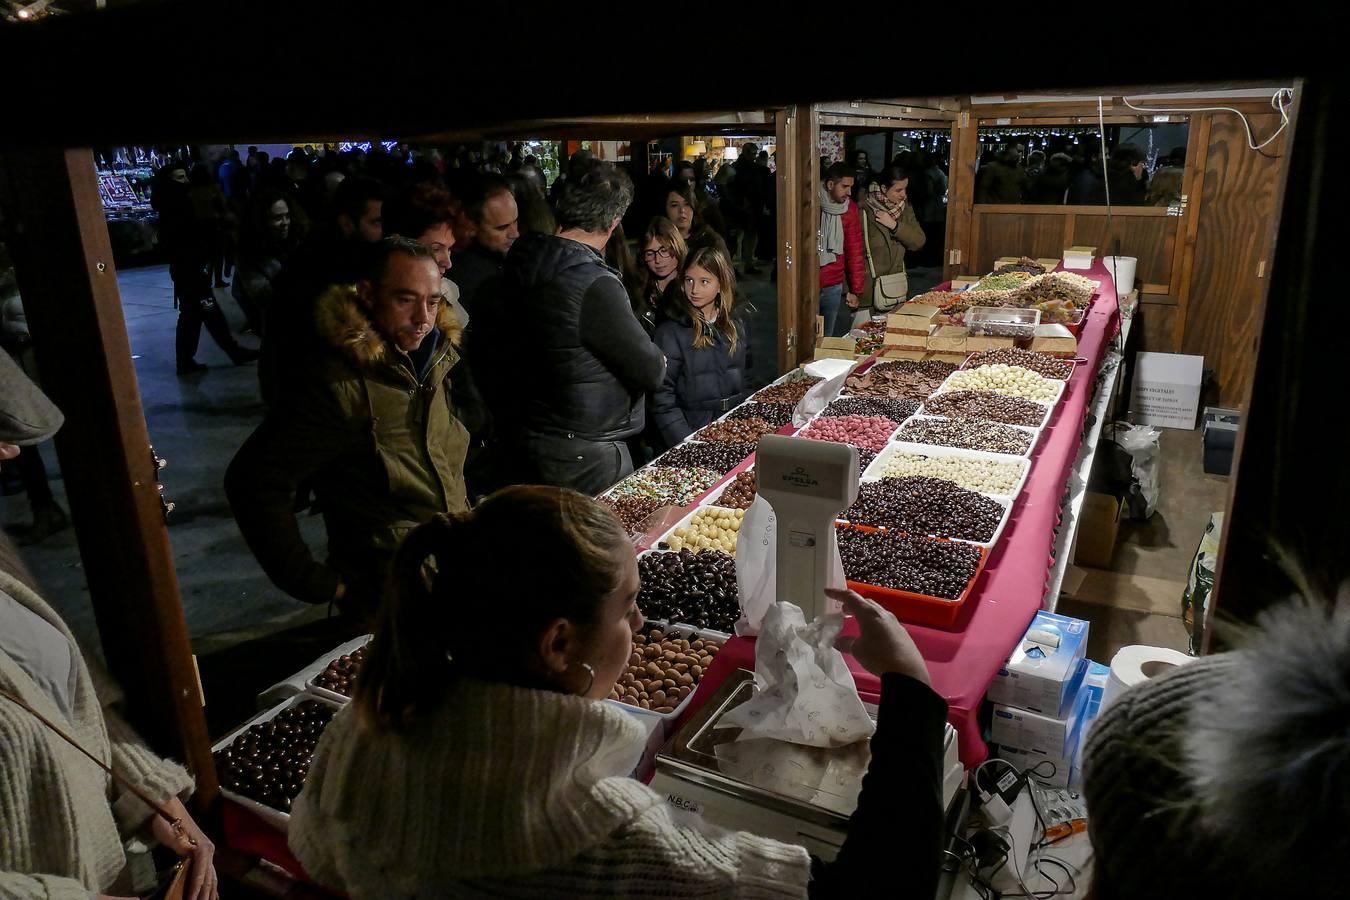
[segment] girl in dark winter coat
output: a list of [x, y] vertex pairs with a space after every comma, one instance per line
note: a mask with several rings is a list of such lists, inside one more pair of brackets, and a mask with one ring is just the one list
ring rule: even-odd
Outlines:
[[667, 310], [668, 318], [657, 326], [654, 340], [668, 360], [664, 382], [651, 396], [651, 416], [665, 444], [674, 445], [746, 399], [745, 374], [749, 366], [749, 337], [746, 325], [735, 313], [735, 274], [726, 252], [705, 245], [691, 251], [682, 270], [684, 291], [677, 304]]

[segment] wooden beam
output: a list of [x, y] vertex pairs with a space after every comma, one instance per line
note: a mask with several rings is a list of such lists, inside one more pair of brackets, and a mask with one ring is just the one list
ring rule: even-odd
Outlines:
[[975, 166], [979, 151], [978, 130], [975, 119], [964, 112], [952, 127], [947, 216], [947, 257], [944, 261], [944, 277], [949, 280], [963, 273], [963, 266], [975, 262], [975, 245], [973, 209], [974, 200]]
[[[1109, 215], [1107, 206], [1028, 204], [974, 204], [974, 211], [980, 213], [1004, 213], [1034, 215], [1062, 215], [1068, 212], [1080, 215]], [[1166, 207], [1136, 206], [1112, 206], [1109, 210], [1109, 214], [1116, 217], [1140, 217], [1144, 218], [1167, 217]]]
[[1177, 313], [1173, 322], [1172, 347], [1174, 352], [1181, 352], [1185, 332], [1187, 311], [1189, 303], [1200, 212], [1204, 194], [1205, 173], [1212, 121], [1208, 113], [1197, 114], [1195, 133], [1188, 137], [1188, 142], [1185, 180], [1189, 176], [1191, 189], [1187, 196], [1187, 203], [1183, 221], [1184, 231], [1180, 280], [1174, 282], [1177, 286]]
[[794, 365], [810, 360], [814, 355], [815, 327], [819, 309], [819, 228], [820, 214], [819, 191], [820, 186], [819, 163], [820, 128], [818, 106], [800, 105], [796, 118], [796, 140], [798, 148], [796, 174], [798, 184], [797, 205], [797, 246], [798, 250], [797, 313]]
[[798, 301], [802, 251], [799, 234], [801, 150], [798, 144], [797, 116], [799, 107], [793, 106], [776, 112], [776, 160], [777, 216], [776, 234], [778, 242], [776, 282], [778, 302], [777, 363], [780, 376], [796, 366], [800, 305]]
[[67, 420], [55, 440], [103, 650], [109, 669], [125, 690], [127, 718], [158, 751], [185, 761], [195, 778], [197, 802], [211, 803], [218, 787], [158, 484], [158, 474], [143, 413], [92, 155], [89, 150], [12, 152], [0, 159], [0, 195], [9, 215], [7, 236], [44, 386]]
[[958, 114], [957, 110], [920, 107], [913, 105], [883, 101], [848, 101], [820, 104], [820, 116], [841, 117], [875, 118], [897, 120], [916, 120], [949, 122], [954, 120]]
[[950, 125], [950, 119], [890, 119], [886, 118], [832, 114], [821, 114], [820, 121], [821, 125], [846, 130], [850, 129], [883, 130], [888, 131], [910, 129], [941, 130], [946, 131]]

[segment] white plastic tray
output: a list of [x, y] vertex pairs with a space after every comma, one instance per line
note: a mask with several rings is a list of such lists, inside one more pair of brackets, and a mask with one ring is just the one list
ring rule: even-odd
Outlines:
[[1021, 493], [1031, 470], [1031, 464], [1027, 458], [981, 451], [933, 445], [920, 445], [894, 441], [884, 449], [863, 473], [861, 481], [873, 481], [882, 479], [885, 461], [895, 453], [910, 453], [935, 458], [960, 458], [989, 461], [1020, 466], [1021, 474], [1011, 494], [1001, 494], [993, 492], [984, 492], [988, 496], [1015, 500]]
[[[658, 544], [668, 541], [675, 531], [682, 527], [689, 527], [696, 515], [710, 507], [716, 506], [715, 504], [703, 502], [692, 507], [682, 519], [659, 536], [652, 549], [661, 552], [670, 552], [668, 551], [659, 551]], [[735, 556], [734, 550], [730, 555], [734, 560]], [[725, 488], [724, 486], [718, 489], [718, 493]], [[698, 551], [692, 547], [688, 549]], [[734, 514], [735, 510], [729, 510]]]
[[350, 698], [317, 684], [316, 680], [327, 668], [330, 663], [341, 656], [350, 654], [369, 643], [372, 639], [373, 635], [365, 635], [344, 644], [322, 657], [312, 666], [304, 671], [312, 673], [304, 681], [305, 689], [308, 693], [339, 704], [345, 704], [350, 702]]
[[[1002, 427], [1013, 428], [1031, 435], [1030, 444], [1026, 452], [1019, 454], [1010, 454], [994, 453], [990, 451], [980, 451], [1004, 459], [1029, 459], [1034, 452], [1041, 433], [1040, 430], [1018, 426], [1006, 425]], [[915, 452], [926, 452], [924, 448], [937, 447], [946, 445], [931, 445], [908, 441], [900, 439], [900, 429], [898, 429], [891, 442], [892, 445], [900, 446]], [[905, 424], [919, 420], [964, 421], [962, 420], [947, 420], [940, 417], [923, 417], [915, 415], [900, 426], [902, 430]], [[1001, 425], [1003, 423], [988, 423]]]
[[[341, 706], [323, 698], [306, 693], [301, 693], [291, 697], [284, 702], [257, 715], [240, 726], [212, 747], [213, 754], [231, 745], [237, 737], [254, 725], [269, 721], [284, 711], [304, 702], [316, 702], [340, 710]], [[273, 808], [252, 799], [236, 793], [222, 786], [221, 794], [252, 812], [271, 825], [284, 833], [288, 830], [290, 814]]]
[[[718, 501], [731, 482], [735, 480], [735, 475], [740, 473], [728, 473], [728, 477], [721, 483], [712, 490], [698, 502], [698, 506], [719, 506]], [[754, 471], [754, 465], [753, 464], [741, 471]]]
[[[1053, 402], [1049, 405], [1042, 401], [1029, 401], [1041, 406], [1043, 410], [1041, 420], [1036, 426], [1015, 426], [1019, 427], [1031, 427], [1041, 431], [1046, 427], [1054, 411]], [[950, 417], [926, 411], [927, 401], [916, 411], [915, 415], [926, 418], [947, 418]], [[930, 400], [938, 394], [947, 392], [944, 390], [940, 390], [928, 398]], [[978, 419], [978, 421], [996, 421], [988, 419]], [[1008, 398], [1012, 399], [1026, 399], [1024, 398]], [[995, 424], [1011, 424], [1009, 423], [999, 423]]]
[[[661, 720], [667, 737], [675, 722], [685, 711], [702, 684], [702, 678], [694, 684], [688, 696], [683, 700], [669, 713], [661, 713], [636, 707], [619, 701], [606, 698], [605, 702], [609, 703], [633, 715], [657, 718]], [[649, 620], [647, 624], [659, 626], [667, 636], [676, 634], [682, 639], [692, 640], [696, 639], [712, 639], [724, 646], [729, 637], [719, 632], [697, 629], [691, 626], [676, 624], [667, 624], [660, 620]]]
[[[974, 492], [1000, 505], [1003, 511], [995, 530], [989, 541], [982, 542], [954, 536], [941, 536], [941, 539], [947, 539], [956, 542], [971, 544], [992, 551], [999, 540], [1011, 516], [1011, 510], [1015, 500], [1011, 497]], [[882, 526], [864, 522], [853, 523], [845, 519], [836, 520], [846, 524], [855, 524], [883, 531], [895, 531], [912, 535], [939, 538], [940, 536], [925, 532], [910, 532], [903, 529], [891, 526]]]
[[[666, 626], [686, 628], [698, 631], [702, 635], [706, 635], [721, 641], [729, 640], [733, 636], [731, 633], [723, 632], [712, 629], [698, 629], [695, 625], [677, 622], [672, 623], [665, 619], [655, 618], [646, 618], [647, 623], [657, 623]], [[645, 550], [637, 555], [639, 562], [645, 557], [654, 553], [670, 553], [679, 551], [659, 550], [653, 548]]]
[[[1048, 382], [1055, 386], [1055, 394], [1049, 402], [1051, 411], [1061, 400], [1068, 382], [1056, 379], [1052, 379], [1041, 376], [1043, 380]], [[935, 394], [957, 389], [950, 386], [952, 379], [958, 372], [971, 371], [964, 368], [950, 374], [933, 394]], [[1032, 402], [1044, 403], [1048, 401], [1036, 400]]]
[[[1077, 359], [1071, 358], [1063, 358], [1055, 357], [1058, 361], [1068, 363], [1071, 367], [1069, 374], [1063, 379], [1051, 378], [1048, 376], [1041, 376], [1053, 380], [1066, 382], [1070, 380], [1075, 372], [1078, 365]], [[971, 352], [964, 363], [959, 367], [963, 370], [977, 368], [978, 366], [972, 364], [972, 359], [975, 355], [975, 352]]]

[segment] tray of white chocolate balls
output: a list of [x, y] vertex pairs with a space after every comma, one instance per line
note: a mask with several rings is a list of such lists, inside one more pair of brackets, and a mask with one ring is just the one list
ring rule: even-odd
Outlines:
[[745, 510], [708, 505], [695, 507], [671, 529], [660, 537], [655, 545], [655, 549], [677, 551], [687, 548], [695, 551], [711, 549], [726, 553], [734, 558], [738, 533], [745, 515]]

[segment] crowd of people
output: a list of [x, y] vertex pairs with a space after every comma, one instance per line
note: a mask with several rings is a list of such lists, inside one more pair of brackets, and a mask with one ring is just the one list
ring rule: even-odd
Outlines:
[[1180, 201], [1185, 155], [1185, 147], [1176, 148], [1158, 159], [1152, 174], [1148, 170], [1145, 154], [1133, 144], [1124, 144], [1109, 150], [1104, 171], [1100, 144], [1090, 141], [1075, 149], [1074, 155], [1061, 151], [1048, 155], [1042, 150], [1027, 152], [1023, 145], [1014, 143], [992, 148], [981, 161], [976, 175], [975, 202], [994, 204], [1041, 204], [1106, 205], [1108, 201], [1113, 205], [1140, 206], [1170, 206]]
[[[715, 184], [702, 160], [650, 172], [636, 184], [624, 168], [576, 151], [550, 187], [536, 158], [514, 154], [444, 156], [407, 149], [317, 154], [298, 147], [283, 161], [229, 150], [212, 176], [204, 162], [173, 161], [164, 167], [154, 193], [180, 310], [177, 366], [183, 376], [203, 369], [192, 356], [202, 324], [237, 364], [258, 358], [259, 390], [268, 412], [226, 469], [225, 487], [238, 527], [271, 581], [298, 600], [335, 605], [354, 628], [365, 628], [375, 613], [395, 550], [408, 533], [437, 514], [461, 514], [490, 493], [509, 484], [550, 484], [594, 496], [746, 398], [751, 360], [750, 314], [737, 282], [760, 272], [760, 232], [772, 218], [774, 188], [765, 153], [748, 143]], [[228, 283], [259, 349], [242, 348], [226, 326], [215, 292]], [[322, 512], [327, 530], [326, 556], [305, 545], [295, 515], [306, 508]], [[624, 220], [642, 237], [629, 243]]]

